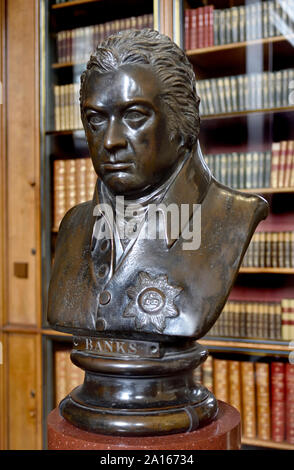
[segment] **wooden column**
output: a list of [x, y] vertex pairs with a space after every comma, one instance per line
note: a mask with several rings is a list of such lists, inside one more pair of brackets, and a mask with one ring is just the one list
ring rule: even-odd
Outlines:
[[3, 299], [1, 307], [1, 334], [4, 345], [4, 364], [1, 371], [2, 379], [1, 417], [4, 417], [2, 446], [9, 449], [41, 449], [42, 439], [41, 424], [42, 420], [41, 377], [41, 328], [40, 259], [40, 174], [39, 75], [39, 0], [1, 0], [1, 11], [3, 15], [5, 3], [6, 11], [1, 20], [1, 31], [6, 30], [6, 45], [1, 44], [2, 57], [2, 73], [5, 69], [4, 84], [5, 103], [1, 115], [1, 173], [3, 180], [1, 186], [1, 252], [3, 261], [1, 267], [1, 289], [3, 293]]

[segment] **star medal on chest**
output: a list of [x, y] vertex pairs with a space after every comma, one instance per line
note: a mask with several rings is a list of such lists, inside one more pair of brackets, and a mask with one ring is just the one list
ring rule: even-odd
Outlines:
[[124, 317], [135, 317], [135, 322], [136, 328], [141, 329], [147, 327], [151, 324], [158, 331], [162, 333], [166, 326], [166, 318], [175, 318], [180, 314], [174, 303], [174, 300], [184, 288], [171, 285], [168, 282], [168, 277], [165, 275], [160, 275], [153, 277], [145, 272], [140, 272], [138, 275], [134, 285], [130, 286], [127, 290], [127, 294], [130, 300], [123, 314]]

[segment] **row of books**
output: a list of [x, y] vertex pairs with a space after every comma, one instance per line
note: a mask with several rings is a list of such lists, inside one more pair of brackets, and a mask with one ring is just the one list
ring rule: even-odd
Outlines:
[[258, 438], [262, 440], [271, 440], [275, 442], [287, 442], [294, 445], [294, 364], [279, 362], [266, 363], [262, 362], [251, 362], [226, 360], [213, 358], [209, 356], [202, 366], [195, 370], [195, 379], [214, 392], [217, 399], [228, 403], [238, 409], [241, 414], [242, 422], [242, 435], [246, 438]]
[[200, 48], [209, 47], [214, 45], [214, 5], [210, 5], [194, 9], [185, 9], [184, 16], [185, 45], [186, 50], [192, 50]]
[[55, 127], [55, 131], [80, 129], [83, 127], [80, 115], [79, 93], [80, 87], [80, 83], [73, 83], [75, 84], [57, 85], [54, 86], [54, 97], [55, 105], [54, 109]]
[[264, 38], [272, 37], [280, 35], [288, 35], [294, 32], [291, 17], [292, 0], [276, 0], [274, 1], [267, 1], [238, 6], [226, 9], [214, 11], [213, 25], [214, 31], [214, 45], [219, 45], [247, 41]]
[[237, 152], [205, 155], [205, 159], [212, 173], [216, 179], [226, 185], [236, 189], [264, 188], [271, 187], [272, 161], [272, 155], [270, 151], [265, 151], [263, 152]]
[[58, 406], [61, 400], [74, 389], [74, 388], [83, 383], [84, 377], [84, 371], [73, 364], [70, 359], [70, 350], [64, 348], [60, 349], [56, 349], [54, 353], [54, 389], [55, 391], [54, 396], [54, 400], [55, 406]]
[[123, 30], [134, 29], [153, 28], [153, 14], [147, 14], [141, 16], [122, 19], [112, 21], [101, 24], [61, 31], [57, 33], [57, 63], [83, 63], [89, 60], [90, 55], [96, 48], [99, 43], [109, 36]]
[[53, 166], [53, 205], [54, 209], [53, 218], [53, 231], [57, 230], [64, 215], [70, 208], [78, 204], [92, 199], [97, 177], [90, 158], [76, 158], [64, 160], [59, 159], [54, 161]]
[[284, 231], [286, 232], [258, 232], [254, 234], [244, 257], [242, 266], [246, 267], [257, 267], [290, 268], [294, 268], [294, 232]]
[[271, 339], [287, 341], [294, 338], [294, 299], [284, 299], [279, 302], [228, 301], [225, 306], [219, 318], [209, 332], [209, 336], [217, 336], [264, 339]]
[[290, 106], [289, 98], [291, 89], [290, 85], [294, 78], [294, 69], [285, 69], [279, 71], [271, 72], [253, 73], [242, 75], [208, 79], [198, 81], [198, 93], [201, 99], [200, 106], [200, 113], [203, 115], [208, 115], [235, 112], [250, 110], [276, 108]]
[[294, 140], [274, 142], [270, 151], [256, 152], [234, 152], [227, 154], [209, 154], [204, 157], [214, 176], [221, 182], [233, 188], [239, 189], [264, 188], [285, 188], [294, 187]]

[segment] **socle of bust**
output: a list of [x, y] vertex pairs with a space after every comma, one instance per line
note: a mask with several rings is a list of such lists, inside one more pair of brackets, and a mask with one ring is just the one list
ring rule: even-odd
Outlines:
[[[65, 216], [60, 226], [49, 292], [48, 313], [49, 323], [58, 330], [79, 334], [168, 341], [177, 337], [198, 338], [203, 336], [217, 320], [232, 287], [245, 252], [257, 225], [268, 213], [267, 201], [258, 196], [234, 190], [219, 183], [211, 174], [202, 157], [199, 142], [199, 99], [197, 95], [194, 72], [185, 54], [169, 38], [151, 30], [122, 32], [105, 40], [96, 50], [81, 78], [81, 114], [92, 162], [99, 177], [92, 200], [72, 208]], [[156, 218], [150, 216], [157, 212], [161, 215]]]

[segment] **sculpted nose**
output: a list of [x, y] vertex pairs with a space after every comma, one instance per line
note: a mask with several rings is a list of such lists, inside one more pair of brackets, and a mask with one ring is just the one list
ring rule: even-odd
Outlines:
[[122, 125], [121, 121], [112, 118], [109, 122], [105, 135], [104, 140], [104, 147], [108, 150], [110, 151], [117, 148], [123, 148], [127, 146], [127, 142], [123, 132]]

